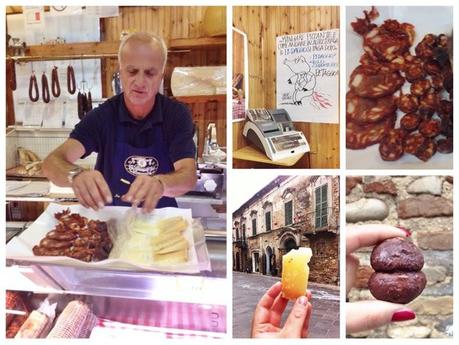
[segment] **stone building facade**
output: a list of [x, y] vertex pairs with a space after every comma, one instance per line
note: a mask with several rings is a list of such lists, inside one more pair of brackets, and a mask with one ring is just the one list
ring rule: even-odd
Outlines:
[[339, 285], [339, 176], [279, 176], [256, 194], [233, 213], [233, 270], [245, 272], [258, 273], [266, 275], [281, 276], [282, 271], [282, 256], [292, 249], [300, 247], [311, 247], [313, 254], [310, 264], [310, 281], [321, 283]]
[[[423, 270], [427, 278], [427, 285], [421, 295], [406, 306], [416, 311], [416, 319], [403, 322], [392, 323], [375, 330], [348, 335], [354, 337], [427, 338], [435, 338], [452, 337], [453, 325], [453, 178], [449, 176], [376, 176], [348, 177], [346, 181], [346, 225], [359, 225], [381, 223], [405, 228], [411, 231], [411, 239], [423, 252], [425, 262]], [[368, 289], [367, 284], [373, 270], [370, 264], [370, 256], [372, 248], [364, 248], [357, 252], [360, 262], [355, 286], [348, 292], [349, 302], [374, 299]]]

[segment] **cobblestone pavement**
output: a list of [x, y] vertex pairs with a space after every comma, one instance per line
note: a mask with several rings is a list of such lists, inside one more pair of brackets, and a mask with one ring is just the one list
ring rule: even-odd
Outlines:
[[[257, 274], [248, 274], [240, 272], [233, 272], [233, 338], [246, 338], [250, 337], [250, 330], [253, 313], [256, 305], [263, 294], [276, 282], [281, 279], [277, 277], [264, 276]], [[312, 291], [313, 298], [312, 302], [313, 308], [310, 324], [310, 338], [339, 338], [339, 291], [336, 287], [328, 288], [318, 284], [310, 283], [308, 289]], [[290, 301], [283, 315], [283, 323], [291, 310], [292, 304]]]

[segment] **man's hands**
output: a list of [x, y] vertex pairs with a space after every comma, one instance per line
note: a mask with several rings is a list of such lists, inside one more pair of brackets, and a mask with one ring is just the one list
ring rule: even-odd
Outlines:
[[132, 203], [133, 206], [137, 206], [143, 202], [142, 212], [147, 213], [152, 212], [155, 208], [160, 198], [164, 195], [165, 187], [159, 177], [155, 176], [139, 175], [135, 179], [131, 185], [127, 193], [120, 198], [124, 201]]
[[105, 204], [112, 203], [112, 194], [102, 174], [96, 170], [88, 170], [80, 173], [72, 180], [72, 187], [74, 192], [79, 201], [84, 207], [96, 210], [103, 208]]
[[[79, 173], [73, 180], [72, 187], [77, 198], [83, 206], [98, 210], [104, 207], [104, 205], [112, 203], [112, 195], [108, 185], [100, 172], [96, 170], [89, 170]], [[143, 202], [142, 212], [147, 213], [152, 212], [155, 208], [159, 200], [163, 196], [165, 189], [163, 183], [155, 176], [139, 175], [130, 186], [128, 192], [120, 198], [125, 202], [132, 203], [133, 206], [137, 206]]]
[[308, 336], [309, 330], [309, 322], [311, 315], [312, 307], [310, 301], [312, 297], [308, 290], [306, 296], [302, 296], [297, 299], [283, 327], [281, 327], [281, 321], [282, 315], [286, 308], [288, 300], [282, 297], [281, 292], [282, 286], [279, 281], [271, 287], [260, 300], [255, 310], [253, 318], [251, 336], [254, 338], [304, 338]]

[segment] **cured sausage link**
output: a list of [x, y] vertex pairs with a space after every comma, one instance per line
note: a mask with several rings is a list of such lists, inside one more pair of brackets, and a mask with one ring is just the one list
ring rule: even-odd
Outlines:
[[60, 87], [58, 75], [58, 68], [56, 67], [54, 67], [52, 71], [52, 85], [51, 90], [54, 97], [59, 97], [61, 92]]
[[68, 91], [70, 94], [74, 94], [76, 90], [76, 86], [75, 79], [74, 71], [73, 67], [69, 65], [67, 68], [67, 85]]
[[[30, 78], [29, 81], [29, 99], [33, 102], [34, 102], [38, 101], [39, 97], [39, 93], [37, 80], [35, 74], [33, 73]], [[34, 94], [35, 92], [35, 96]]]
[[17, 88], [16, 73], [15, 68], [15, 64], [14, 60], [10, 60], [10, 67], [11, 65], [10, 72], [9, 85], [11, 89], [11, 90], [15, 91]]
[[49, 103], [50, 99], [50, 95], [49, 90], [48, 80], [45, 73], [43, 73], [42, 76], [41, 80], [42, 86], [42, 96], [43, 100], [45, 103]]

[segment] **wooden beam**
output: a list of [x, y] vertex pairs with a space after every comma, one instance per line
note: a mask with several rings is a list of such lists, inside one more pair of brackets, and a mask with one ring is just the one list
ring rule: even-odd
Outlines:
[[221, 94], [217, 95], [209, 95], [189, 96], [180, 96], [174, 97], [176, 100], [185, 103], [190, 104], [201, 103], [214, 102], [212, 101], [221, 102], [226, 102], [226, 94]]
[[93, 54], [91, 55], [100, 54], [113, 54], [118, 52], [119, 42], [89, 42], [66, 44], [44, 45], [36, 45], [27, 47], [27, 55], [37, 56], [42, 55], [52, 55], [56, 56], [65, 55], [85, 55]]
[[218, 37], [209, 37], [193, 38], [173, 39], [169, 41], [169, 49], [173, 50], [186, 49], [210, 49], [222, 46], [226, 46], [226, 36], [222, 36]]
[[[18, 62], [53, 60], [85, 59], [104, 58], [117, 58], [120, 41], [105, 41], [103, 42], [90, 42], [65, 44], [41, 45], [33, 45], [26, 47], [26, 56], [12, 56], [12, 49], [8, 48], [8, 56]], [[184, 39], [174, 39], [169, 42], [169, 48], [171, 53], [188, 52], [193, 49], [210, 49], [221, 46], [226, 46], [226, 36], [221, 37], [212, 37]]]

